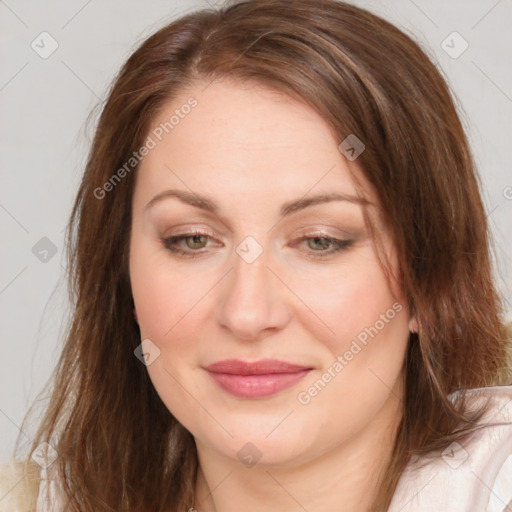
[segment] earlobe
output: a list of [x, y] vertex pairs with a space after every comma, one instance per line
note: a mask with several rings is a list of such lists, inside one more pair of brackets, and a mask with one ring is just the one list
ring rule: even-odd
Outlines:
[[418, 325], [417, 321], [415, 317], [412, 317], [409, 322], [408, 327], [409, 325], [409, 331], [412, 333], [418, 333]]

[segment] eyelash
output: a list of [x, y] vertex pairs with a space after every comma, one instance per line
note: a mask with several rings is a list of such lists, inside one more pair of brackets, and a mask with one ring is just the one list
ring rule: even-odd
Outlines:
[[[184, 250], [180, 248], [171, 246], [185, 239], [196, 236], [202, 236], [211, 239], [212, 237], [207, 233], [199, 231], [195, 231], [193, 232], [187, 233], [162, 239], [162, 243], [166, 249], [173, 253], [183, 257], [194, 258], [204, 254], [205, 250]], [[310, 236], [305, 236], [299, 239], [299, 242], [315, 238], [327, 241], [335, 247], [328, 251], [312, 251], [309, 257], [316, 259], [320, 259], [342, 251], [350, 247], [354, 242], [350, 240], [343, 240], [318, 234], [314, 234]]]

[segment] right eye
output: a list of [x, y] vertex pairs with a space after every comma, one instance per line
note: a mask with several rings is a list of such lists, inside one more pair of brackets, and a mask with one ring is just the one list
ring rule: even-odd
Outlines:
[[[200, 250], [204, 248], [207, 241], [211, 238], [210, 234], [199, 231], [193, 231], [195, 232], [185, 233], [169, 237], [162, 238], [162, 242], [166, 249], [167, 249], [173, 253], [181, 256], [194, 258], [204, 253], [206, 251]], [[184, 241], [187, 248], [180, 247], [179, 244]]]

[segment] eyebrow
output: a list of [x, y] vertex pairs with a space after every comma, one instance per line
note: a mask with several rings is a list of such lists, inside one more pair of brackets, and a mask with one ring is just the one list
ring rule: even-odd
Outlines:
[[[280, 211], [280, 216], [284, 217], [301, 210], [314, 205], [336, 201], [344, 201], [361, 205], [367, 205], [371, 203], [364, 198], [348, 194], [338, 193], [325, 193], [319, 195], [308, 197], [304, 197], [300, 199], [287, 202], [282, 205]], [[211, 198], [194, 193], [186, 191], [174, 189], [170, 189], [162, 192], [153, 197], [145, 206], [145, 210], [149, 209], [159, 202], [165, 199], [174, 197], [185, 203], [212, 213], [217, 215], [220, 210], [219, 205]]]

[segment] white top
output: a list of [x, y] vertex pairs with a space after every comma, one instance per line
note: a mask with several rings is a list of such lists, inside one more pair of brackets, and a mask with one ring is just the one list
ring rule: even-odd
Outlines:
[[[444, 451], [442, 456], [434, 458], [422, 468], [417, 468], [414, 463], [409, 463], [401, 477], [388, 512], [512, 512], [512, 385], [470, 389], [468, 403], [478, 405], [482, 398], [491, 397], [493, 404], [488, 414], [483, 417], [481, 421], [495, 423], [505, 422], [507, 425], [485, 427], [472, 435], [463, 445], [454, 442]], [[36, 512], [63, 512], [65, 508], [63, 503], [59, 498], [55, 483], [46, 479], [46, 471], [42, 470], [41, 475], [44, 479], [40, 486]], [[47, 484], [50, 484], [49, 502], [45, 503], [43, 498]], [[449, 396], [452, 401], [456, 393]]]
[[[512, 386], [498, 386], [468, 390], [472, 399], [467, 402], [479, 406], [482, 398], [491, 397], [493, 405], [488, 414], [480, 421], [493, 423], [508, 422], [508, 425], [486, 427], [476, 432], [462, 446], [454, 442], [444, 450], [442, 456], [434, 459], [421, 469], [415, 470], [414, 462], [407, 466], [400, 480], [388, 512], [427, 512], [438, 511], [461, 512], [512, 512]], [[454, 398], [455, 393], [450, 396], [450, 400]]]

